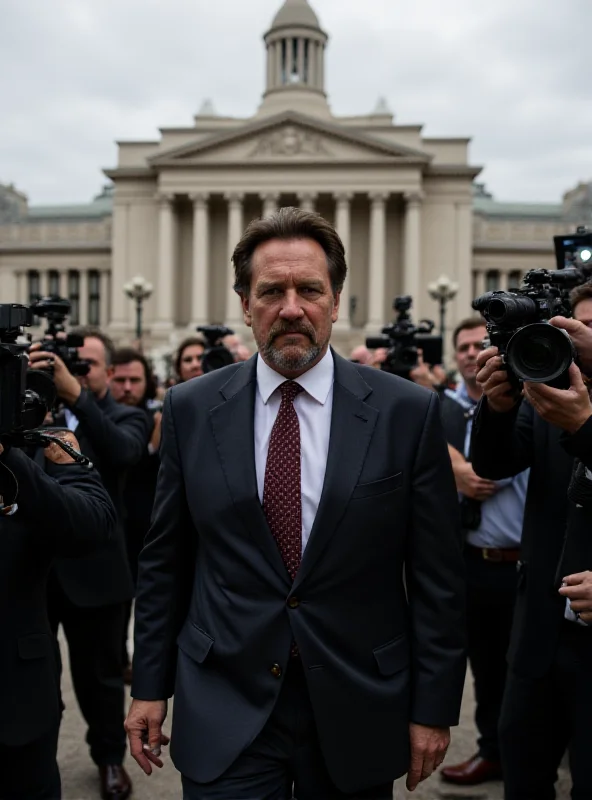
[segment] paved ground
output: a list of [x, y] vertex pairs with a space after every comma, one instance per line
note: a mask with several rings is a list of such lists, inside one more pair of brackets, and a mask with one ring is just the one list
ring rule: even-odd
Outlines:
[[[62, 727], [59, 752], [59, 759], [63, 784], [63, 800], [100, 800], [96, 769], [90, 760], [84, 739], [85, 727], [72, 692], [67, 662], [65, 658], [63, 687], [66, 710]], [[166, 763], [161, 771], [156, 771], [149, 779], [130, 758], [126, 765], [134, 783], [133, 800], [179, 800], [181, 796], [179, 779], [169, 759], [165, 756]], [[457, 790], [442, 783], [437, 775], [424, 783], [414, 794], [407, 793], [403, 786], [398, 786], [394, 796], [399, 800], [410, 798], [417, 800], [503, 800], [502, 784], [487, 784], [485, 789]], [[445, 763], [456, 763], [469, 757], [474, 751], [474, 730], [472, 722], [473, 707], [471, 686], [468, 680], [463, 704], [462, 725], [453, 730], [453, 740]], [[558, 800], [567, 800], [569, 796], [569, 779], [563, 770], [557, 796]], [[62, 645], [62, 651], [65, 656], [66, 650]], [[164, 729], [169, 732], [168, 722]]]

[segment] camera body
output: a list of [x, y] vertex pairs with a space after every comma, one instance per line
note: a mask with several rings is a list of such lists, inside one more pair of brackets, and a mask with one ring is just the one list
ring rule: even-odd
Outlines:
[[414, 324], [409, 313], [412, 306], [412, 296], [397, 296], [393, 303], [393, 308], [397, 313], [396, 320], [382, 329], [382, 335], [378, 337], [370, 337], [366, 339], [366, 347], [370, 349], [387, 348], [387, 357], [380, 367], [385, 371], [409, 379], [411, 371], [418, 365], [418, 350], [422, 350], [424, 362], [432, 365], [442, 363], [442, 337], [432, 334], [434, 323], [428, 320], [421, 320], [418, 325]]
[[69, 301], [56, 295], [52, 295], [41, 298], [29, 307], [35, 315], [46, 318], [48, 322], [48, 326], [44, 333], [43, 350], [57, 355], [65, 364], [69, 372], [75, 376], [86, 376], [90, 369], [89, 362], [79, 358], [78, 349], [84, 345], [83, 337], [73, 334], [66, 334], [64, 324], [66, 318], [70, 312], [71, 306]]
[[551, 318], [558, 315], [571, 317], [571, 308], [568, 297], [571, 289], [584, 282], [586, 278], [580, 270], [573, 267], [559, 270], [535, 269], [525, 275], [522, 286], [517, 289], [488, 292], [473, 301], [472, 307], [481, 313], [485, 320], [490, 344], [497, 347], [507, 369], [510, 382], [517, 387], [523, 381], [539, 382], [558, 388], [569, 388], [568, 370], [576, 355], [572, 342], [565, 332], [548, 324]]
[[231, 352], [222, 344], [221, 340], [225, 337], [230, 335], [234, 335], [234, 331], [227, 327], [222, 325], [205, 325], [197, 327], [197, 331], [203, 335], [206, 341], [206, 345], [202, 360], [202, 369], [204, 374], [223, 367], [228, 366], [234, 363], [234, 358]]
[[55, 403], [56, 394], [53, 382], [49, 376], [33, 370], [29, 370], [26, 352], [29, 347], [28, 343], [21, 344], [16, 341], [24, 332], [24, 328], [32, 325], [33, 313], [29, 307], [17, 304], [0, 304], [0, 440], [18, 445], [21, 437], [28, 432], [41, 426], [48, 410]]

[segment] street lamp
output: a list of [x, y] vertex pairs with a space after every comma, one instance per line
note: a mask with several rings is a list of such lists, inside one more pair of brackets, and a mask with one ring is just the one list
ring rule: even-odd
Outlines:
[[442, 337], [442, 346], [444, 352], [446, 306], [457, 294], [459, 287], [458, 283], [452, 281], [445, 275], [441, 275], [438, 280], [429, 284], [427, 288], [431, 298], [439, 302], [440, 310], [440, 333]]
[[123, 289], [127, 297], [135, 301], [136, 307], [136, 336], [138, 345], [141, 349], [142, 335], [142, 320], [143, 304], [151, 295], [154, 287], [141, 276], [137, 276], [124, 285]]

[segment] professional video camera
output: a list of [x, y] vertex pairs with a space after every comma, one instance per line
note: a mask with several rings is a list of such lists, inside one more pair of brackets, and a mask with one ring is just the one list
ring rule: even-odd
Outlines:
[[70, 333], [65, 335], [64, 322], [71, 309], [71, 302], [54, 294], [40, 299], [30, 306], [35, 315], [48, 319], [48, 326], [44, 333], [43, 346], [44, 351], [54, 353], [64, 362], [68, 370], [73, 376], [86, 376], [90, 369], [89, 362], [78, 357], [78, 348], [84, 346], [84, 341], [83, 337]]
[[0, 442], [5, 446], [23, 447], [27, 445], [46, 446], [52, 443], [56, 443], [79, 463], [89, 465], [90, 461], [69, 445], [46, 429], [41, 428], [48, 410], [54, 405], [56, 398], [56, 391], [51, 377], [39, 370], [28, 369], [28, 359], [26, 353], [29, 346], [28, 342], [18, 343], [18, 338], [24, 335], [24, 328], [33, 325], [33, 312], [31, 308], [17, 304], [0, 304]]
[[580, 270], [585, 280], [592, 278], [592, 233], [584, 226], [579, 226], [576, 230], [575, 234], [570, 234], [554, 236], [554, 243], [557, 265], [557, 269], [560, 270], [573, 267]]
[[234, 359], [232, 353], [220, 342], [223, 338], [229, 335], [233, 335], [234, 331], [227, 327], [220, 325], [206, 325], [197, 327], [197, 331], [203, 334], [206, 340], [206, 345], [202, 360], [202, 369], [204, 374], [223, 367], [228, 366], [234, 363]]
[[385, 371], [408, 379], [411, 371], [418, 365], [418, 349], [422, 350], [424, 362], [431, 365], [441, 364], [442, 358], [442, 336], [432, 335], [434, 323], [428, 320], [420, 320], [418, 327], [412, 322], [409, 312], [412, 305], [412, 298], [408, 296], [397, 296], [393, 303], [393, 309], [398, 313], [395, 321], [382, 329], [382, 336], [376, 337], [370, 337], [366, 339], [366, 347], [370, 349], [388, 348], [387, 357], [380, 367]]
[[548, 321], [556, 315], [571, 316], [569, 297], [570, 290], [588, 278], [580, 269], [569, 267], [558, 270], [535, 269], [528, 271], [520, 288], [507, 291], [488, 292], [473, 301], [472, 307], [481, 313], [485, 319], [490, 344], [497, 347], [503, 359], [511, 383], [517, 387], [521, 381], [539, 382], [558, 388], [568, 388], [569, 382], [568, 370], [577, 353], [569, 337], [563, 330], [549, 325]]

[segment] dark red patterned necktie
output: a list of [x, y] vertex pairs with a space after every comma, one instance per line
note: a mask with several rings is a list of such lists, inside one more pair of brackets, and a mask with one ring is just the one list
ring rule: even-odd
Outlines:
[[292, 381], [285, 381], [280, 387], [282, 397], [280, 408], [271, 432], [265, 473], [263, 499], [263, 509], [270, 527], [290, 576], [294, 580], [301, 562], [302, 536], [301, 480], [301, 450], [299, 420], [293, 404], [295, 397], [303, 390], [300, 385]]

